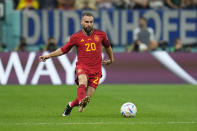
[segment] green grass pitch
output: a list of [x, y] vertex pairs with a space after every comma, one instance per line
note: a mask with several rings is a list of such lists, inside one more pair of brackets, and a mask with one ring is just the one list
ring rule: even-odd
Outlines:
[[[74, 108], [70, 116], [68, 117], [62, 117], [61, 115], [67, 103], [76, 97], [76, 86], [70, 86], [66, 85], [60, 86], [43, 85], [31, 86], [27, 85], [23, 86], [14, 85], [10, 86], [4, 86], [0, 85], [0, 131], [64, 131], [115, 131], [165, 131], [197, 131], [197, 86], [187, 85], [100, 85], [83, 113], [78, 112], [78, 108]], [[138, 111], [135, 118], [125, 118], [120, 115], [120, 106], [126, 102], [133, 102], [137, 107]]]

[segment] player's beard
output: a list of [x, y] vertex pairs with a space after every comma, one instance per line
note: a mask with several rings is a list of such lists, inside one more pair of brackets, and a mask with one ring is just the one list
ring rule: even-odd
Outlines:
[[89, 27], [91, 26], [87, 27], [83, 27], [83, 28], [87, 35], [90, 35], [91, 31], [92, 33], [93, 27]]

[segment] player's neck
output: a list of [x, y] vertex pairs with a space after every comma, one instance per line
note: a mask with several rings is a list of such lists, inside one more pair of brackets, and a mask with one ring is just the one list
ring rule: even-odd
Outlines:
[[141, 28], [142, 29], [146, 29], [148, 27], [146, 25], [142, 25]]
[[94, 29], [90, 32], [88, 33], [83, 29], [82, 28], [82, 32], [87, 36], [93, 35], [92, 34], [94, 30]]

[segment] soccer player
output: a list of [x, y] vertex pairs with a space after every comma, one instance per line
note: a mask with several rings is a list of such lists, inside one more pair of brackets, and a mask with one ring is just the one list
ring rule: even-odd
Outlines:
[[[93, 28], [94, 22], [94, 16], [90, 13], [82, 13], [82, 17], [81, 22], [82, 28], [79, 32], [75, 33], [71, 36], [69, 41], [64, 46], [49, 54], [44, 56], [39, 56], [40, 60], [44, 62], [49, 58], [59, 56], [69, 52], [69, 50], [74, 46], [78, 47], [77, 48], [78, 60], [77, 60], [75, 72], [76, 76], [76, 83], [78, 84], [77, 93], [77, 98], [73, 101], [68, 103], [68, 104], [62, 115], [63, 116], [68, 116], [71, 112], [72, 108], [76, 106], [79, 106], [79, 111], [82, 112], [90, 100], [90, 98], [94, 93], [98, 85], [100, 79], [102, 75], [101, 69], [101, 65], [108, 65], [114, 62], [114, 58], [111, 46], [106, 34], [102, 31]], [[104, 46], [105, 50], [108, 55], [109, 59], [102, 60], [102, 45]]]

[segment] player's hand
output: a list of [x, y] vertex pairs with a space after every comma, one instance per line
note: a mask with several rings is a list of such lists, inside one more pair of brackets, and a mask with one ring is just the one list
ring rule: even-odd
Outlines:
[[112, 60], [106, 59], [108, 60], [103, 60], [102, 63], [102, 65], [108, 65], [112, 63]]
[[41, 56], [39, 57], [40, 61], [45, 62], [47, 58], [48, 60], [49, 57], [45, 55], [46, 56]]

